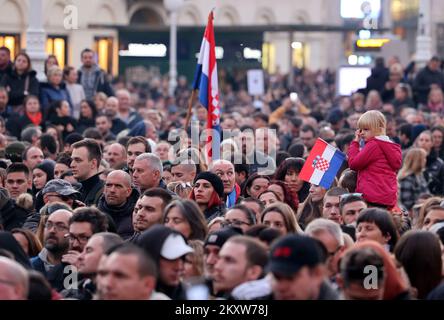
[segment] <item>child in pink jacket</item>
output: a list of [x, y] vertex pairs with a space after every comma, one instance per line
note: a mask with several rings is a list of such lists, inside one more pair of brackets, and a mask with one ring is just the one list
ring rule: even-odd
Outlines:
[[358, 119], [358, 128], [355, 139], [351, 144], [348, 153], [348, 163], [350, 168], [358, 172], [356, 192], [362, 193], [364, 198], [370, 205], [383, 206], [390, 210], [397, 205], [397, 192], [398, 188], [397, 179], [397, 171], [401, 168], [402, 162], [402, 156], [401, 149], [399, 145], [390, 141], [386, 134], [386, 120], [384, 115], [380, 111], [373, 110], [365, 113]]

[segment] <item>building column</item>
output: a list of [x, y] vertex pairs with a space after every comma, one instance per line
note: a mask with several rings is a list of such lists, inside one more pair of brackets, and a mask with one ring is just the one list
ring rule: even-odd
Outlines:
[[429, 61], [432, 56], [432, 48], [431, 25], [431, 0], [420, 0], [419, 14], [418, 19], [418, 29], [416, 41], [416, 62], [419, 68], [424, 66]]
[[46, 53], [46, 33], [43, 27], [43, 0], [29, 0], [29, 24], [28, 28], [26, 32], [26, 51], [32, 60], [32, 64], [33, 68], [37, 73], [37, 77], [39, 81], [43, 81], [47, 78], [44, 73], [44, 64], [47, 56]]

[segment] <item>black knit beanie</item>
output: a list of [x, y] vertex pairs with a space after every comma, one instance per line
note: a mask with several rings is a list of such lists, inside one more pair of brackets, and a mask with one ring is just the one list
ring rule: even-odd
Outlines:
[[193, 184], [200, 179], [206, 180], [211, 183], [213, 187], [221, 199], [224, 195], [224, 186], [222, 180], [217, 175], [213, 173], [208, 171], [206, 171], [199, 173], [195, 178]]

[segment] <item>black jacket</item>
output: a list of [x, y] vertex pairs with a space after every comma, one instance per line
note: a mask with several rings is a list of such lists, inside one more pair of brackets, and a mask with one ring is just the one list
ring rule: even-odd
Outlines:
[[444, 74], [440, 71], [434, 71], [430, 70], [428, 66], [421, 69], [414, 80], [413, 89], [415, 95], [418, 103], [426, 104], [428, 100], [428, 95], [430, 91], [430, 84], [436, 84], [442, 89], [444, 89]]
[[136, 203], [139, 197], [139, 192], [135, 189], [133, 189], [132, 193], [125, 204], [119, 207], [109, 205], [107, 204], [104, 193], [100, 198], [97, 205], [98, 209], [107, 214], [111, 217], [116, 225], [117, 233], [125, 240], [130, 238], [134, 233], [132, 222], [132, 214]]
[[3, 249], [8, 251], [14, 255], [15, 260], [27, 269], [31, 269], [31, 266], [30, 261], [26, 254], [20, 245], [14, 237], [10, 232], [2, 231], [0, 231], [0, 249]]
[[79, 191], [81, 192], [80, 200], [88, 206], [95, 205], [97, 205], [98, 201], [100, 197], [103, 192], [104, 187], [104, 183], [99, 177], [100, 173], [99, 173], [95, 175], [86, 180], [81, 182], [82, 186]]
[[95, 119], [91, 119], [82, 117], [80, 117], [77, 123], [76, 131], [81, 134], [83, 134], [83, 133], [86, 129], [95, 127]]
[[[34, 125], [30, 118], [28, 117], [26, 113], [21, 116], [14, 115], [9, 118], [8, 119], [6, 123], [6, 128], [11, 135], [15, 136], [19, 140], [21, 140], [21, 131], [29, 125]], [[43, 130], [45, 130], [44, 120], [42, 115], [42, 120], [39, 125], [42, 129]]]
[[[64, 130], [63, 128], [62, 135], [64, 140], [70, 133], [76, 132], [75, 131], [76, 126], [77, 128], [77, 121], [72, 117], [71, 116], [67, 116], [59, 117], [56, 112], [50, 112], [47, 117], [46, 124], [51, 124], [57, 126], [63, 126]], [[68, 131], [68, 125], [71, 124], [72, 128], [73, 128], [72, 131]]]
[[9, 231], [15, 228], [21, 228], [25, 222], [28, 216], [29, 212], [22, 208], [16, 205], [15, 200], [8, 198], [7, 194], [3, 192], [0, 192], [0, 217], [3, 224], [4, 230]]
[[[18, 75], [14, 68], [11, 73], [6, 75], [1, 79], [0, 86], [6, 87], [9, 93], [9, 105], [15, 106], [22, 105], [25, 97], [28, 95], [34, 95], [39, 97], [39, 89], [40, 85], [36, 77], [36, 71], [32, 70], [28, 72], [21, 75]], [[28, 84], [26, 89], [26, 83]]]
[[114, 118], [112, 121], [112, 125], [111, 132], [115, 135], [117, 136], [120, 132], [127, 129], [128, 127], [126, 123], [119, 118]]
[[218, 206], [214, 206], [210, 208], [205, 209], [204, 211], [204, 215], [206, 219], [207, 222], [209, 222], [215, 218], [218, 217], [224, 216], [226, 209], [225, 204], [222, 204]]
[[10, 61], [6, 68], [2, 69], [0, 69], [0, 82], [2, 81], [3, 77], [5, 77], [7, 75], [11, 74], [13, 69], [13, 65]]
[[425, 178], [428, 183], [428, 187], [430, 191], [433, 195], [440, 195], [438, 196], [444, 195], [444, 161], [438, 157], [436, 152], [433, 149], [429, 155], [428, 154], [427, 160], [426, 169], [424, 173]]

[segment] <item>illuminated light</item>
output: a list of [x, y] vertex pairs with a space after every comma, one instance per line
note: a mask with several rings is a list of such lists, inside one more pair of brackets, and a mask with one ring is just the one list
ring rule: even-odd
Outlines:
[[245, 47], [243, 51], [243, 55], [245, 59], [255, 59], [260, 60], [262, 55], [262, 54], [261, 50], [256, 49], [252, 49], [248, 47]]
[[292, 48], [295, 49], [302, 49], [303, 44], [300, 42], [292, 42], [291, 45]]
[[167, 53], [167, 47], [163, 44], [142, 44], [132, 43], [128, 45], [128, 50], [120, 50], [119, 53], [120, 56], [139, 57], [166, 57]]
[[366, 57], [364, 56], [359, 56], [358, 60], [358, 64], [361, 65], [367, 64], [366, 63]]
[[[224, 55], [224, 51], [223, 47], [217, 46], [215, 48], [215, 53], [216, 59], [221, 60], [219, 59], [223, 59]], [[199, 57], [199, 54], [201, 53], [197, 52], [195, 55], [196, 59], [200, 58]]]
[[107, 71], [108, 69], [108, 61], [109, 55], [108, 44], [108, 40], [106, 39], [100, 39], [98, 42], [98, 64], [100, 67], [101, 68]]
[[360, 30], [359, 33], [359, 38], [362, 39], [370, 39], [371, 37], [371, 31], [367, 30]]
[[357, 65], [358, 61], [358, 57], [355, 55], [350, 55], [348, 58], [348, 63], [351, 65]]
[[65, 39], [61, 38], [57, 38], [55, 39], [54, 40], [54, 49], [53, 53], [56, 57], [60, 67], [63, 68], [65, 65], [65, 47], [66, 49], [65, 43]]
[[340, 7], [340, 14], [342, 18], [349, 19], [362, 19], [365, 17], [365, 13], [363, 11], [363, 5], [366, 4], [371, 8], [370, 17], [378, 19], [382, 11], [381, 6], [381, 0], [341, 0]]
[[357, 43], [357, 47], [362, 48], [380, 48], [385, 44], [391, 41], [389, 40], [391, 39], [359, 39], [361, 40], [357, 40], [356, 45]]
[[11, 57], [15, 57], [16, 53], [15, 46], [16, 48], [16, 38], [13, 36], [7, 36], [1, 37], [0, 35], [0, 46], [4, 46], [8, 48], [10, 51], [10, 53]]
[[224, 51], [223, 47], [217, 46], [215, 48], [215, 53], [216, 59], [223, 59], [224, 55]]

